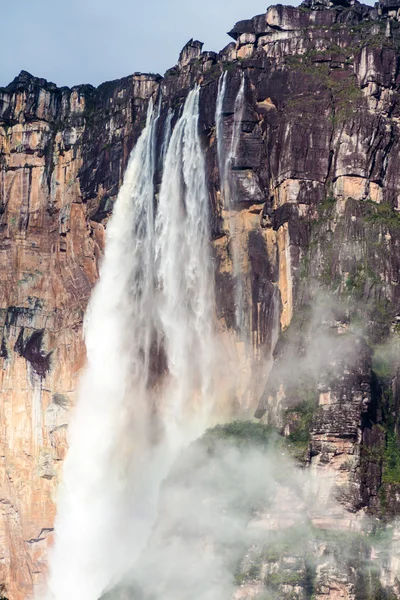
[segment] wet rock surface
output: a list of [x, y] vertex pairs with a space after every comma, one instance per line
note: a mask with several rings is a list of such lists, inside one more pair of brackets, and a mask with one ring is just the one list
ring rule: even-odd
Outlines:
[[[335, 2], [307, 0], [299, 7], [271, 6], [266, 13], [237, 23], [230, 33], [234, 41], [219, 53], [203, 52], [201, 42], [191, 40], [182, 51], [178, 63], [163, 76], [138, 74], [98, 86], [62, 88], [24, 72], [0, 92], [0, 305], [1, 467], [0, 578], [10, 599], [21, 600], [43, 586], [55, 509], [55, 491], [66, 446], [68, 419], [85, 353], [81, 332], [84, 310], [96, 279], [104, 245], [104, 231], [133, 146], [145, 122], [148, 101], [161, 99], [159, 150], [168, 110], [175, 124], [188, 89], [200, 83], [200, 127], [207, 163], [216, 283], [216, 313], [222, 340], [229, 339], [233, 362], [247, 350], [245, 388], [258, 418], [273, 420], [288, 436], [297, 437], [307, 463], [336, 475], [337, 494], [348, 511], [388, 519], [399, 513], [400, 473], [399, 428], [399, 366], [396, 352], [399, 329], [400, 218], [399, 7], [393, 0], [382, 0], [375, 8], [352, 1]], [[218, 168], [215, 116], [219, 77], [227, 72], [223, 110], [224, 144], [228, 149], [234, 125], [235, 103], [243, 76], [245, 85], [244, 106], [232, 175], [234, 203], [228, 208], [222, 201]], [[236, 284], [232, 256], [232, 244], [238, 243], [243, 293], [241, 327], [235, 322]], [[357, 597], [340, 577], [321, 587], [319, 598]], [[274, 347], [274, 366], [265, 387]], [[257, 597], [255, 586], [243, 597]], [[288, 363], [298, 380], [287, 376]], [[321, 314], [320, 297], [329, 310]], [[155, 373], [163, 372], [163, 366], [155, 364]]]

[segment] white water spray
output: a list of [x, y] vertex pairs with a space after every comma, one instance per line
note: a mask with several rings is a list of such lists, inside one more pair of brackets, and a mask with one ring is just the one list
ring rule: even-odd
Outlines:
[[233, 132], [231, 141], [231, 145], [229, 155], [227, 159], [231, 168], [235, 165], [235, 161], [239, 143], [240, 139], [240, 134], [243, 117], [244, 109], [244, 104], [245, 82], [244, 74], [242, 71], [241, 79], [241, 83], [235, 100], [234, 109], [234, 117]]
[[[64, 478], [59, 496], [55, 546], [50, 561], [49, 598], [57, 600], [96, 600], [134, 564], [148, 539], [155, 516], [159, 486], [177, 452], [206, 426], [213, 402], [210, 384], [213, 350], [213, 275], [209, 256], [208, 201], [204, 164], [198, 131], [199, 88], [189, 93], [182, 115], [168, 141], [156, 223], [154, 213], [155, 137], [159, 113], [150, 103], [146, 126], [132, 153], [107, 231], [105, 254], [100, 277], [89, 305], [86, 324], [87, 367], [81, 381], [77, 406], [70, 428], [70, 448], [64, 466]], [[164, 351], [169, 377], [155, 388], [151, 380], [153, 355]]]
[[228, 153], [224, 152], [224, 135], [223, 106], [225, 97], [227, 80], [227, 74], [225, 71], [219, 79], [215, 118], [216, 126], [217, 148], [220, 178], [220, 188], [223, 200], [224, 207], [229, 211], [229, 228], [231, 240], [230, 245], [232, 254], [233, 274], [235, 281], [235, 319], [237, 332], [240, 332], [242, 327], [243, 301], [243, 281], [241, 265], [241, 252], [238, 243], [239, 233], [238, 229], [239, 225], [239, 219], [233, 213], [233, 198], [234, 188], [232, 178], [232, 168], [234, 167], [239, 143], [244, 110], [245, 84], [244, 74], [242, 73], [240, 86], [234, 103], [233, 127], [231, 137], [231, 141]]
[[63, 483], [59, 496], [55, 547], [50, 563], [50, 589], [57, 600], [75, 598], [81, 600], [96, 599], [121, 566], [121, 512], [126, 490], [118, 448], [126, 408], [129, 404], [130, 392], [135, 388], [135, 399], [140, 411], [146, 411], [144, 399], [147, 379], [153, 306], [153, 210], [154, 136], [157, 119], [154, 108], [150, 105], [146, 126], [131, 156], [123, 184], [107, 229], [106, 248], [99, 281], [89, 304], [86, 321], [87, 368], [81, 380], [76, 411], [69, 430], [69, 450], [64, 466]]
[[225, 189], [225, 163], [224, 138], [223, 108], [226, 91], [227, 71], [224, 72], [219, 79], [218, 84], [218, 88], [215, 117], [216, 127], [217, 152], [219, 173], [220, 189], [222, 195], [224, 195]]
[[205, 166], [198, 133], [199, 91], [190, 92], [181, 117], [173, 131], [166, 159], [163, 180], [161, 187], [156, 225], [156, 243], [159, 283], [164, 292], [160, 313], [162, 328], [165, 333], [165, 346], [168, 357], [171, 391], [166, 395], [172, 402], [165, 407], [170, 413], [166, 423], [178, 425], [176, 432], [181, 431], [180, 421], [185, 418], [185, 411], [188, 407], [187, 398], [196, 394], [203, 419], [207, 422], [210, 396], [209, 380], [213, 358], [212, 330], [214, 301], [213, 276], [209, 254], [209, 233], [208, 194], [205, 176]]
[[165, 121], [164, 126], [163, 139], [161, 147], [160, 156], [161, 166], [164, 166], [166, 156], [170, 141], [172, 133], [172, 120], [174, 115], [173, 110], [169, 108]]

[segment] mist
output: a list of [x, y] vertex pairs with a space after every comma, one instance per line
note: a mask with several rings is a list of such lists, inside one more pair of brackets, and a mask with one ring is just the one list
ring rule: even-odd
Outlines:
[[[391, 551], [390, 531], [377, 535], [371, 519], [353, 520], [332, 495], [333, 481], [328, 475], [302, 468], [291, 456], [290, 446], [273, 429], [255, 422], [235, 422], [212, 429], [182, 452], [161, 487], [157, 518], [151, 537], [136, 567], [126, 575], [122, 583], [105, 595], [103, 599], [134, 600], [182, 600], [191, 597], [201, 600], [223, 600], [245, 598], [310, 598], [321, 592], [327, 580], [333, 581], [350, 580], [355, 590], [373, 590], [379, 583], [378, 574], [387, 562]], [[383, 547], [386, 553], [378, 557]]]
[[[50, 560], [50, 599], [67, 600], [72, 594], [83, 600], [97, 600], [105, 591], [108, 598], [140, 600], [238, 600], [242, 598], [311, 598], [328, 587], [338, 593], [374, 593], [394, 583], [388, 564], [399, 556], [388, 536], [398, 525], [379, 526], [353, 507], [362, 507], [361, 458], [354, 442], [362, 443], [363, 426], [372, 427], [374, 400], [371, 379], [371, 353], [360, 326], [352, 328], [347, 309], [333, 294], [309, 293], [309, 302], [278, 339], [278, 311], [274, 305], [270, 356], [265, 358], [265, 376], [271, 373], [255, 414], [261, 421], [230, 422], [234, 401], [248, 418], [251, 408], [236, 390], [247, 376], [238, 358], [229, 368], [214, 317], [215, 304], [206, 167], [198, 130], [199, 89], [196, 85], [189, 93], [181, 112], [150, 100], [146, 125], [133, 151], [107, 232], [106, 251], [99, 282], [89, 304], [86, 333], [88, 361], [70, 434], [70, 444], [58, 506], [55, 546]], [[238, 87], [231, 131], [225, 132], [222, 122], [226, 75], [220, 76], [216, 106], [217, 156], [222, 169], [221, 184], [223, 209], [232, 209], [230, 172], [234, 162], [246, 83], [243, 76]], [[235, 250], [237, 232], [233, 219], [227, 219], [232, 245], [232, 277], [235, 287], [235, 334], [241, 330], [243, 292], [240, 252]], [[162, 131], [161, 158], [155, 152], [161, 109], [167, 112]], [[157, 163], [163, 162], [162, 184], [155, 194], [155, 172]], [[95, 427], [88, 437], [87, 423]]]

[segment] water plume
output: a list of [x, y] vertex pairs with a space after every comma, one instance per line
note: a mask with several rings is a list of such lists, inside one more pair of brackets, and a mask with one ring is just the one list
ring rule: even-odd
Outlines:
[[225, 168], [224, 133], [223, 110], [226, 91], [227, 77], [227, 71], [224, 71], [218, 82], [218, 88], [215, 117], [216, 127], [217, 152], [221, 195], [224, 193], [225, 179]]
[[[198, 130], [199, 88], [189, 92], [182, 114], [170, 136], [172, 113], [168, 116], [164, 139], [165, 163], [157, 216], [154, 211], [155, 143], [160, 110], [150, 102], [146, 125], [132, 153], [107, 231], [105, 254], [98, 283], [93, 293], [86, 316], [85, 337], [87, 348], [87, 366], [81, 380], [77, 404], [69, 432], [70, 448], [64, 466], [63, 482], [59, 494], [55, 544], [50, 560], [49, 597], [58, 600], [96, 600], [134, 564], [145, 544], [154, 521], [159, 487], [179, 449], [202, 431], [210, 418], [214, 398], [211, 390], [213, 349], [213, 274], [210, 262], [208, 200], [204, 162]], [[154, 372], [158, 370], [160, 377], [155, 381]]]
[[199, 91], [195, 90], [189, 93], [182, 115], [173, 131], [166, 159], [156, 222], [156, 253], [159, 287], [163, 292], [159, 308], [161, 327], [165, 335], [165, 347], [168, 357], [171, 390], [166, 394], [173, 402], [165, 407], [171, 414], [165, 421], [170, 425], [178, 420], [179, 426], [188, 406], [186, 400], [197, 393], [201, 411], [207, 411], [203, 415], [206, 423], [211, 391], [209, 387], [213, 355], [213, 316], [214, 304], [213, 275], [209, 253], [209, 205], [205, 174], [205, 166], [198, 133]]
[[233, 275], [235, 280], [235, 316], [236, 330], [240, 333], [243, 326], [243, 275], [241, 265], [242, 258], [239, 244], [240, 220], [234, 210], [234, 186], [232, 176], [232, 170], [235, 166], [239, 143], [244, 110], [245, 78], [242, 72], [240, 85], [235, 99], [232, 129], [229, 150], [225, 150], [223, 111], [227, 82], [227, 75], [225, 71], [219, 79], [215, 118], [216, 126], [217, 148], [218, 162], [220, 177], [220, 187], [224, 209], [229, 211], [228, 220], [232, 258]]

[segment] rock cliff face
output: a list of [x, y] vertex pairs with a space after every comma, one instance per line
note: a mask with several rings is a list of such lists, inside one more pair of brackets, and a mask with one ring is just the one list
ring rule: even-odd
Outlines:
[[85, 362], [85, 351], [82, 339], [82, 321], [90, 293], [98, 275], [98, 262], [103, 250], [104, 219], [110, 210], [121, 181], [126, 162], [145, 113], [147, 101], [159, 84], [159, 78], [139, 75], [95, 90], [89, 86], [59, 90], [53, 85], [22, 72], [9, 87], [1, 92], [1, 210], [1, 427], [1, 581], [5, 582], [8, 598], [28, 598], [34, 586], [42, 584], [47, 546], [51, 539], [59, 466], [66, 451], [66, 428], [79, 372]]
[[[218, 327], [241, 371], [237, 381], [239, 410], [255, 408], [257, 417], [275, 424], [297, 443], [305, 461], [336, 475], [337, 495], [348, 511], [388, 518], [400, 512], [400, 455], [398, 430], [400, 415], [400, 367], [397, 356], [400, 315], [400, 215], [399, 2], [386, 0], [375, 6], [307, 0], [299, 7], [271, 6], [266, 13], [236, 24], [230, 34], [234, 41], [218, 54], [202, 51], [202, 43], [191, 40], [182, 51], [177, 65], [162, 77], [138, 74], [98, 87], [61, 88], [23, 72], [6, 88], [0, 89], [0, 403], [1, 461], [0, 582], [4, 582], [4, 594], [12, 600], [24, 599], [43, 585], [55, 511], [55, 492], [66, 447], [66, 429], [85, 355], [82, 333], [83, 313], [96, 278], [104, 241], [104, 232], [131, 150], [143, 126], [149, 100], [161, 97], [159, 150], [169, 110], [174, 124], [187, 92], [197, 81], [200, 85], [200, 126], [207, 161], [215, 264]], [[219, 79], [226, 71], [226, 89], [222, 109], [224, 144], [228, 149], [234, 127], [236, 98], [244, 76], [244, 105], [235, 160], [231, 166], [232, 202], [229, 209], [222, 203], [218, 165], [215, 115]], [[241, 327], [235, 322], [235, 279], [232, 246], [238, 244], [243, 296]], [[317, 597], [354, 597], [351, 585], [338, 580]], [[386, 570], [387, 583], [395, 585], [396, 564]], [[273, 350], [275, 360], [266, 385]]]

